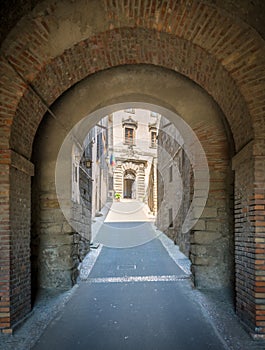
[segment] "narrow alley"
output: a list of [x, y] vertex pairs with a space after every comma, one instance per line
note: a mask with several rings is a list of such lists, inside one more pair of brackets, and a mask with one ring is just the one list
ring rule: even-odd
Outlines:
[[[209, 317], [199, 301], [198, 292], [192, 289], [190, 278], [187, 267], [188, 259], [179, 252], [176, 246], [170, 246], [169, 241], [162, 233], [156, 231], [151, 218], [140, 203], [126, 200], [120, 203], [115, 203], [106, 218], [97, 229], [95, 240], [103, 241], [108, 238], [109, 247], [100, 244], [97, 249], [92, 249], [84, 261], [80, 273], [79, 285], [68, 302], [55, 316], [32, 349], [36, 350], [45, 349], [77, 349], [110, 350], [115, 349], [189, 350], [202, 349], [206, 350], [249, 349], [262, 349], [262, 344], [257, 343], [250, 346], [250, 338], [236, 325], [231, 331], [236, 331], [237, 342], [230, 339], [230, 345], [213, 323], [214, 316]], [[145, 243], [139, 245], [133, 238], [131, 242], [134, 246], [123, 248], [114, 246], [122, 235], [128, 237], [122, 241], [129, 245], [129, 236], [140, 234], [143, 230], [148, 232], [145, 236]], [[228, 324], [231, 324], [231, 314]], [[242, 331], [243, 336], [238, 334]]]
[[[129, 201], [114, 204], [114, 208], [107, 217], [98, 234], [100, 240], [108, 239], [108, 244], [112, 246], [119, 242], [119, 236], [126, 236], [122, 243], [135, 246], [123, 249], [103, 247], [91, 272], [87, 278], [80, 282], [80, 286], [70, 302], [62, 313], [48, 327], [44, 334], [33, 349], [105, 349], [184, 349], [205, 349], [224, 350], [224, 346], [201, 311], [199, 305], [192, 300], [189, 276], [170, 258], [161, 242], [155, 235], [140, 203]], [[146, 243], [139, 245], [131, 236], [147, 232], [145, 236]]]

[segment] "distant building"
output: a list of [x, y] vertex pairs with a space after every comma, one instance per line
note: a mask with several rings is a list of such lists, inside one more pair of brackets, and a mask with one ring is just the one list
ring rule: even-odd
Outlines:
[[110, 164], [112, 168], [113, 180], [113, 191], [120, 194], [122, 199], [135, 199], [147, 203], [152, 211], [156, 214], [157, 206], [157, 184], [156, 180], [157, 162], [157, 131], [160, 118], [159, 114], [147, 110], [139, 109], [127, 109], [113, 113], [109, 120], [109, 127], [112, 132], [112, 144], [109, 144], [110, 160]]
[[[115, 193], [119, 193], [123, 199], [133, 199], [145, 202], [155, 215], [157, 211], [157, 134], [160, 118], [159, 114], [147, 110], [137, 109], [126, 109], [104, 117], [95, 127], [90, 130], [85, 142], [85, 152], [87, 157], [90, 161], [90, 173], [92, 178], [91, 203], [92, 217], [95, 217], [108, 200], [113, 200], [115, 197]], [[79, 185], [72, 184], [74, 191], [73, 195], [77, 200], [80, 195], [78, 191]]]

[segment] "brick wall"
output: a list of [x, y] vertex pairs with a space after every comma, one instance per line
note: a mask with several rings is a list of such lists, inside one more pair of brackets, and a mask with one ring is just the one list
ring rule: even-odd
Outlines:
[[258, 332], [264, 339], [265, 329], [265, 312], [264, 308], [265, 290], [265, 240], [264, 236], [265, 232], [265, 196], [264, 185], [265, 164], [265, 160], [263, 156], [263, 159], [256, 160], [255, 163], [256, 178], [255, 181], [259, 182], [261, 186], [255, 190], [254, 195], [254, 204], [252, 196], [252, 208], [251, 219], [255, 224], [255, 285], [254, 289], [255, 305], [255, 324], [258, 328]]
[[[265, 313], [264, 309], [265, 287], [265, 267], [264, 263], [265, 251], [265, 241], [264, 237], [265, 227], [265, 194], [264, 187], [265, 175], [265, 169], [264, 156], [260, 154], [260, 147], [251, 142], [233, 158], [233, 167], [235, 171], [235, 246], [236, 255], [235, 260], [236, 275], [237, 311], [239, 315], [249, 327], [254, 336], [264, 338], [265, 330]], [[254, 332], [253, 328], [253, 324], [257, 325]]]
[[0, 180], [1, 186], [0, 199], [1, 203], [0, 210], [1, 219], [0, 226], [0, 230], [1, 234], [0, 239], [0, 252], [1, 250], [0, 259], [0, 328], [9, 327], [10, 323], [10, 282], [10, 243], [11, 241], [9, 215], [9, 187], [9, 173], [10, 169], [8, 164], [5, 164], [6, 162], [2, 160], [0, 167]]
[[31, 179], [29, 175], [11, 166], [10, 179], [10, 214], [12, 219], [11, 224], [11, 236], [10, 267], [10, 295], [11, 309], [10, 316], [12, 324], [13, 325], [29, 312], [31, 308], [31, 290], [30, 247], [30, 238], [28, 234], [28, 228], [30, 224], [30, 199], [30, 183]]
[[1, 228], [1, 244], [0, 293], [0, 327], [9, 328], [14, 325], [20, 320], [29, 312], [31, 307], [30, 258], [30, 240], [28, 234], [28, 228], [30, 224], [30, 187], [31, 175], [33, 175], [33, 165], [24, 158], [12, 151], [5, 154], [5, 160], [1, 166]]

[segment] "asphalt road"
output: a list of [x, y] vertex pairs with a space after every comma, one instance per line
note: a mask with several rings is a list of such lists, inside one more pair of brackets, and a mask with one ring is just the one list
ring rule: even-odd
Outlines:
[[[190, 350], [228, 350], [198, 303], [194, 300], [189, 278], [176, 264], [170, 257], [159, 239], [155, 238], [143, 244], [129, 248], [117, 248], [103, 247], [99, 256], [91, 272], [86, 280], [82, 281], [70, 301], [48, 326], [32, 350], [74, 349], [109, 350]], [[127, 228], [135, 223], [118, 223], [119, 229]], [[110, 232], [116, 227], [112, 225]]]
[[219, 290], [201, 291], [191, 288], [189, 277], [190, 262], [168, 238], [153, 226], [154, 219], [142, 204], [127, 200], [107, 206], [102, 216], [97, 218], [92, 226], [94, 244], [97, 238], [102, 240], [103, 247], [96, 244], [83, 261], [78, 284], [68, 291], [63, 292], [46, 290], [40, 290], [32, 312], [26, 320], [10, 335], [0, 334], [0, 350], [54, 349], [119, 350], [158, 350], [162, 349], [169, 350], [210, 350], [265, 350], [265, 343], [261, 341], [254, 341], [242, 326], [234, 311], [234, 302], [228, 290]]

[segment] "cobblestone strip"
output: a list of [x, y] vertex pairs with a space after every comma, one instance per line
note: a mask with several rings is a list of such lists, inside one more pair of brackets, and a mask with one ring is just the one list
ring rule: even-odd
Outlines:
[[189, 278], [189, 276], [183, 275], [184, 276], [172, 275], [153, 276], [155, 275], [151, 276], [132, 276], [116, 277], [96, 278], [88, 278], [86, 281], [89, 283], [124, 283], [145, 282], [167, 282], [171, 281], [173, 282], [178, 281], [182, 281]]

